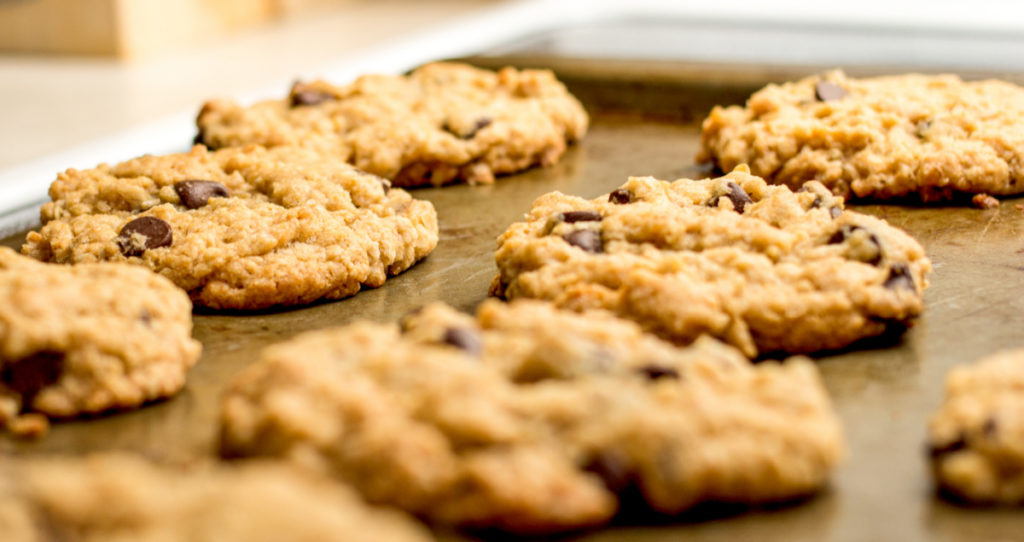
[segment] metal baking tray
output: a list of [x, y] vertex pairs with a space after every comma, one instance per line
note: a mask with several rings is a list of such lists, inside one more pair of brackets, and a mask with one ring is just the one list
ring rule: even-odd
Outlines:
[[[292, 309], [243, 313], [195, 312], [195, 335], [204, 345], [203, 355], [180, 396], [134, 411], [55, 424], [50, 434], [37, 442], [0, 437], [0, 452], [29, 455], [57, 453], [81, 454], [103, 450], [132, 450], [161, 461], [186, 462], [214, 456], [220, 394], [233, 376], [256, 360], [260, 348], [303, 332], [365, 319], [391, 322], [414, 307], [440, 299], [468, 312], [483, 300], [496, 269], [492, 260], [496, 237], [512, 222], [521, 218], [536, 197], [554, 189], [591, 198], [617, 187], [630, 175], [652, 175], [662, 179], [708, 176], [710, 171], [693, 163], [699, 144], [699, 123], [713, 104], [739, 103], [764, 83], [795, 78], [815, 71], [814, 67], [716, 65], [675, 62], [493, 56], [468, 59], [487, 68], [507, 65], [553, 67], [592, 114], [592, 131], [554, 166], [503, 178], [493, 185], [419, 189], [413, 195], [432, 202], [439, 212], [441, 239], [437, 250], [424, 261], [381, 287], [345, 300]], [[1024, 206], [1024, 198], [1004, 199], [998, 209], [980, 210], [967, 206], [849, 205], [855, 210], [881, 217], [919, 238], [934, 263], [923, 316], [902, 336], [872, 341], [852, 350], [822, 356], [817, 360], [845, 427], [849, 454], [824, 492], [804, 502], [758, 510], [704, 508], [677, 518], [625, 516], [610, 527], [567, 536], [586, 541], [842, 541], [1007, 540], [1024, 538], [1024, 513], [1012, 510], [964, 508], [936, 497], [930, 481], [925, 446], [925, 423], [942, 398], [946, 370], [1004, 348], [1024, 346]], [[23, 233], [2, 239], [5, 246], [21, 247]]]

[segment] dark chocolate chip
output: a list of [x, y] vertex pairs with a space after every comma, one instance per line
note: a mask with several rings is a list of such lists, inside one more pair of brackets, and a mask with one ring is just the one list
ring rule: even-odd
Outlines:
[[211, 197], [229, 197], [230, 193], [224, 185], [213, 181], [199, 180], [187, 180], [174, 183], [174, 188], [178, 195], [183, 205], [190, 209], [194, 209], [202, 207], [206, 205]]
[[329, 93], [317, 90], [309, 89], [297, 89], [292, 92], [291, 97], [291, 105], [292, 107], [317, 105], [327, 101], [336, 100], [335, 96]]
[[627, 489], [633, 482], [631, 473], [624, 457], [620, 453], [600, 451], [594, 454], [586, 463], [583, 468], [599, 477], [610, 491], [620, 493]]
[[966, 448], [966, 441], [962, 435], [954, 441], [943, 445], [939, 445], [934, 443], [929, 447], [929, 454], [934, 460], [943, 456]]
[[982, 427], [982, 433], [985, 437], [990, 438], [994, 438], [998, 430], [998, 424], [994, 418], [988, 418]]
[[839, 100], [848, 95], [847, 91], [841, 87], [833, 83], [826, 81], [819, 81], [815, 87], [815, 95], [816, 99], [823, 102]]
[[719, 203], [720, 198], [724, 196], [731, 200], [735, 211], [742, 214], [747, 204], [752, 203], [750, 196], [735, 182], [730, 181], [726, 183], [728, 191], [724, 194], [714, 197], [708, 202], [708, 206], [713, 207], [717, 207]]
[[830, 215], [833, 219], [837, 219], [841, 216], [843, 212], [841, 208], [837, 206], [834, 206], [829, 209]]
[[442, 338], [443, 342], [460, 349], [470, 354], [476, 355], [480, 353], [482, 349], [482, 342], [478, 333], [474, 329], [459, 327], [453, 327], [446, 330]]
[[916, 291], [916, 287], [909, 268], [906, 263], [896, 263], [891, 266], [889, 275], [883, 286], [890, 289], [904, 288], [909, 290]]
[[461, 133], [456, 130], [447, 122], [442, 125], [442, 129], [456, 137], [466, 140], [471, 139], [480, 131], [493, 123], [493, 119], [486, 117], [482, 117], [476, 121], [470, 129], [470, 131], [465, 133]]
[[650, 364], [637, 368], [636, 370], [651, 380], [655, 380], [664, 378], [679, 379], [679, 374], [676, 369], [655, 364]]
[[204, 143], [204, 135], [201, 129], [196, 135], [193, 140], [193, 145], [202, 144]]
[[603, 243], [601, 233], [594, 230], [583, 229], [576, 230], [562, 236], [563, 239], [571, 245], [578, 247], [587, 252], [594, 253], [599, 253], [603, 252]]
[[618, 188], [610, 193], [609, 196], [608, 201], [617, 204], [628, 204], [632, 202], [633, 197], [630, 191], [624, 188]]
[[[861, 227], [854, 225], [842, 225], [829, 239], [828, 244], [838, 244], [844, 242], [852, 236], [858, 231], [868, 231]], [[881, 261], [882, 255], [881, 245], [876, 235], [872, 233], [868, 232], [868, 239], [877, 249], [875, 253], [870, 259], [864, 262], [875, 266]]]
[[475, 122], [473, 128], [469, 133], [461, 135], [463, 139], [470, 139], [474, 137], [481, 130], [487, 127], [493, 123], [493, 119], [486, 117], [482, 117]]
[[42, 351], [16, 361], [6, 363], [0, 371], [0, 381], [8, 388], [22, 396], [22, 410], [28, 410], [31, 406], [32, 400], [38, 392], [57, 381], [64, 367], [64, 355], [58, 352]]
[[[172, 245], [172, 231], [170, 225], [162, 219], [150, 216], [144, 216], [131, 221], [122, 227], [116, 240], [122, 253], [126, 256], [141, 256], [146, 250]], [[143, 246], [138, 246], [133, 239], [136, 234], [146, 237]]]
[[559, 214], [559, 220], [566, 223], [587, 222], [600, 221], [604, 218], [600, 214], [594, 211], [582, 210], [578, 211], [570, 211]]

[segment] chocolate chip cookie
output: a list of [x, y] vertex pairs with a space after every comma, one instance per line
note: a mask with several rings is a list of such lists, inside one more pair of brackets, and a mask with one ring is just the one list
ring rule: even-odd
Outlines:
[[929, 449], [934, 474], [940, 488], [954, 498], [981, 504], [1024, 505], [1024, 350], [1001, 352], [969, 365], [955, 368], [946, 377], [946, 401], [932, 417], [929, 427]]
[[541, 298], [571, 309], [603, 308], [639, 323], [647, 330], [679, 344], [687, 344], [706, 333], [739, 347], [748, 357], [775, 351], [803, 353], [840, 348], [892, 328], [901, 329], [920, 313], [930, 265], [921, 246], [910, 236], [879, 219], [843, 209], [843, 202], [817, 182], [808, 182], [796, 193], [783, 186], [771, 186], [742, 166], [726, 176], [713, 179], [666, 182], [647, 177], [633, 178], [612, 193], [590, 200], [554, 192], [537, 198], [525, 221], [511, 225], [499, 239], [495, 258], [500, 272], [492, 284], [492, 294], [509, 298]]
[[375, 541], [424, 542], [434, 539], [422, 527], [400, 513], [370, 507], [342, 486], [317, 480], [279, 465], [253, 464], [237, 467], [206, 465], [187, 468], [161, 467], [127, 454], [108, 454], [84, 458], [0, 459], [0, 540], [7, 542], [61, 541], [66, 542], [175, 542], [228, 540], [254, 542]]
[[65, 418], [110, 410], [136, 407], [146, 402], [172, 396], [184, 386], [187, 371], [198, 359], [201, 345], [191, 338], [191, 305], [187, 296], [167, 279], [135, 266], [104, 263], [63, 266], [42, 264], [0, 246], [0, 424], [17, 434], [36, 436], [47, 430], [47, 416]]
[[945, 200], [961, 194], [1011, 195], [1024, 191], [1024, 88], [998, 80], [965, 82], [952, 75], [904, 75], [857, 79], [835, 71], [780, 85], [771, 84], [751, 96], [745, 106], [715, 107], [703, 124], [701, 161], [715, 162], [725, 172], [740, 164], [748, 164], [754, 174], [797, 189], [806, 180], [817, 180], [837, 194], [851, 197], [883, 199], [912, 196], [927, 202]]
[[751, 365], [737, 350], [705, 336], [688, 348], [677, 348], [602, 310], [578, 314], [530, 299], [507, 304], [488, 299], [473, 318], [438, 303], [405, 317], [401, 326], [363, 323], [313, 333], [271, 347], [229, 387], [223, 402], [220, 447], [225, 457], [261, 456], [286, 458], [351, 484], [372, 502], [398, 506], [437, 524], [498, 528], [521, 533], [549, 532], [602, 524], [613, 517], [623, 499], [671, 515], [708, 501], [752, 504], [788, 500], [811, 494], [823, 486], [842, 453], [842, 433], [814, 364], [802, 359]]
[[362, 287], [380, 287], [387, 277], [404, 271], [433, 250], [439, 238], [435, 211], [431, 203], [415, 200], [403, 190], [391, 188], [387, 180], [298, 148], [264, 149], [256, 147], [228, 149], [212, 152], [198, 145], [188, 153], [145, 157], [84, 171], [72, 169], [60, 174], [49, 190], [52, 201], [42, 206], [42, 230], [29, 233], [22, 252], [44, 261], [66, 263], [104, 261], [127, 262], [148, 267], [185, 289], [196, 303], [214, 308], [248, 309], [309, 303], [321, 299], [338, 299], [356, 294]]
[[209, 100], [196, 118], [199, 134], [195, 140], [215, 149], [254, 143], [268, 147], [296, 145], [310, 148], [324, 156], [348, 162], [361, 169], [390, 179], [398, 186], [442, 185], [454, 182], [491, 183], [496, 175], [512, 173], [537, 165], [553, 165], [565, 151], [568, 144], [584, 136], [589, 118], [580, 104], [549, 71], [507, 68], [494, 72], [455, 63], [427, 64], [406, 76], [366, 75], [343, 87], [320, 81], [294, 84], [287, 99], [265, 101], [245, 108], [230, 100]]

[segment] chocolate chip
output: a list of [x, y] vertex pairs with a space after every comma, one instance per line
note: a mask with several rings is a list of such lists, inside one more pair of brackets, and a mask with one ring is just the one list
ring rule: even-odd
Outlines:
[[22, 396], [22, 410], [27, 410], [38, 392], [57, 381], [64, 367], [64, 355], [58, 352], [42, 351], [16, 361], [6, 363], [0, 371], [0, 381], [8, 388]]
[[442, 129], [451, 134], [465, 140], [472, 139], [480, 131], [493, 123], [493, 119], [486, 117], [482, 117], [475, 122], [468, 132], [465, 133], [461, 133], [453, 128], [447, 121], [442, 125]]
[[446, 330], [442, 338], [443, 342], [460, 349], [470, 354], [476, 355], [480, 353], [482, 349], [482, 342], [478, 333], [474, 329], [459, 327], [453, 327]]
[[735, 182], [730, 181], [726, 183], [728, 191], [724, 194], [713, 197], [708, 203], [708, 207], [717, 207], [719, 203], [720, 198], [724, 196], [731, 200], [735, 211], [742, 214], [747, 204], [752, 203], [750, 196]]
[[631, 192], [624, 188], [618, 188], [610, 193], [609, 196], [608, 201], [617, 204], [628, 204], [632, 202], [633, 196]]
[[906, 263], [896, 263], [891, 266], [889, 275], [884, 284], [885, 288], [892, 289], [904, 288], [909, 290], [916, 291], [916, 287], [909, 268]]
[[199, 180], [187, 180], [174, 183], [174, 188], [178, 195], [183, 205], [190, 209], [194, 209], [202, 207], [206, 205], [211, 197], [229, 197], [230, 193], [224, 185], [213, 181]]
[[609, 490], [616, 493], [620, 493], [627, 489], [633, 482], [631, 473], [628, 467], [626, 459], [619, 452], [601, 451], [594, 454], [584, 465], [583, 469], [598, 476]]
[[837, 219], [841, 216], [843, 212], [841, 208], [837, 206], [834, 206], [829, 209], [830, 215], [833, 219]]
[[929, 447], [929, 454], [934, 460], [943, 456], [966, 448], [966, 440], [962, 435], [955, 440], [949, 443], [943, 445], [939, 445], [934, 443]]
[[[126, 256], [141, 256], [146, 250], [172, 245], [172, 231], [170, 225], [165, 221], [155, 217], [145, 216], [131, 221], [122, 227], [116, 240], [122, 253]], [[137, 235], [144, 236], [144, 241], [141, 246], [132, 238]]]
[[193, 145], [202, 144], [204, 143], [204, 135], [202, 131], [203, 130], [200, 130], [193, 139]]
[[638, 368], [635, 370], [651, 380], [655, 380], [663, 378], [678, 379], [680, 375], [676, 369], [655, 364], [649, 364]]
[[872, 265], [876, 265], [881, 261], [882, 255], [881, 245], [876, 235], [859, 226], [853, 225], [847, 225], [843, 224], [829, 239], [828, 244], [839, 244], [844, 242], [854, 236], [856, 232], [863, 231], [867, 237], [867, 241], [872, 244], [874, 248], [867, 257], [862, 257], [860, 260]]
[[475, 122], [472, 129], [469, 133], [461, 135], [463, 139], [470, 139], [474, 137], [481, 130], [485, 128], [493, 123], [493, 119], [486, 117], [482, 117]]
[[327, 92], [311, 89], [302, 89], [296, 88], [291, 94], [291, 105], [292, 107], [317, 105], [327, 101], [336, 100], [335, 96]]
[[826, 81], [819, 81], [815, 87], [815, 93], [816, 99], [823, 102], [839, 100], [848, 95], [847, 91], [841, 87], [833, 83]]
[[149, 326], [152, 320], [152, 316], [147, 309], [143, 308], [140, 314], [139, 319], [144, 325]]
[[392, 186], [391, 181], [387, 179], [382, 177], [378, 177], [380, 183], [383, 189], [384, 194], [388, 194]]
[[996, 434], [998, 429], [998, 424], [994, 418], [988, 418], [982, 427], [982, 433], [985, 437], [989, 438], [993, 438]]
[[566, 223], [587, 222], [600, 221], [604, 218], [600, 214], [594, 211], [582, 210], [578, 211], [570, 211], [559, 214], [559, 220]]
[[583, 229], [581, 230], [576, 230], [562, 236], [563, 239], [571, 245], [578, 247], [587, 252], [594, 253], [599, 253], [603, 252], [603, 243], [600, 232], [593, 230]]

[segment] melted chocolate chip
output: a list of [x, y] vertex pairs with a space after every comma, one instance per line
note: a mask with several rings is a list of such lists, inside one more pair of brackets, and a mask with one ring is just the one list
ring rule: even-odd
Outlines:
[[655, 380], [663, 378], [678, 379], [680, 375], [676, 369], [655, 364], [650, 364], [637, 368], [636, 370], [651, 380]]
[[570, 211], [559, 214], [559, 218], [562, 222], [569, 223], [596, 221], [600, 221], [604, 218], [600, 214], [594, 211], [582, 210], [580, 211]]
[[27, 410], [38, 392], [57, 381], [64, 367], [64, 358], [63, 354], [56, 352], [43, 351], [13, 362], [6, 363], [0, 371], [0, 383], [22, 396], [22, 409]]
[[322, 91], [310, 89], [297, 89], [292, 92], [290, 99], [292, 107], [317, 105], [327, 101], [336, 100], [335, 96], [329, 93]]
[[478, 333], [474, 329], [459, 327], [453, 327], [446, 330], [442, 338], [443, 342], [460, 349], [470, 354], [476, 355], [480, 353], [482, 349], [482, 342]]
[[730, 181], [725, 184], [728, 191], [724, 194], [713, 197], [708, 203], [708, 207], [717, 207], [722, 196], [726, 197], [731, 200], [735, 211], [742, 214], [747, 204], [752, 203], [750, 196], [735, 182]]
[[595, 230], [583, 229], [581, 230], [576, 230], [562, 236], [563, 239], [569, 244], [580, 248], [587, 252], [594, 253], [599, 253], [603, 252], [603, 243], [601, 233]]
[[[126, 256], [140, 256], [147, 250], [171, 245], [173, 240], [171, 226], [166, 222], [156, 217], [146, 216], [131, 221], [122, 227], [116, 240], [122, 253]], [[132, 238], [138, 234], [145, 238], [143, 245], [139, 246]]]
[[894, 290], [900, 288], [904, 288], [909, 290], [916, 291], [916, 287], [909, 268], [906, 263], [895, 263], [890, 269], [889, 275], [884, 284], [884, 287]]
[[190, 209], [194, 209], [202, 207], [206, 205], [211, 197], [229, 197], [230, 193], [224, 185], [213, 181], [199, 180], [187, 180], [174, 183], [174, 188], [178, 195], [183, 205]]
[[944, 445], [932, 444], [929, 449], [929, 454], [934, 460], [943, 456], [966, 448], [966, 439], [961, 435], [960, 437], [953, 441]]
[[609, 196], [608, 201], [617, 204], [628, 204], [632, 202], [633, 196], [629, 190], [622, 188], [618, 188], [610, 193]]
[[833, 83], [826, 81], [819, 81], [815, 87], [815, 95], [816, 99], [823, 102], [839, 100], [848, 95], [847, 91], [841, 87]]
[[620, 493], [627, 489], [632, 483], [632, 476], [624, 457], [620, 453], [600, 451], [594, 454], [586, 463], [583, 468], [599, 477], [610, 491]]

